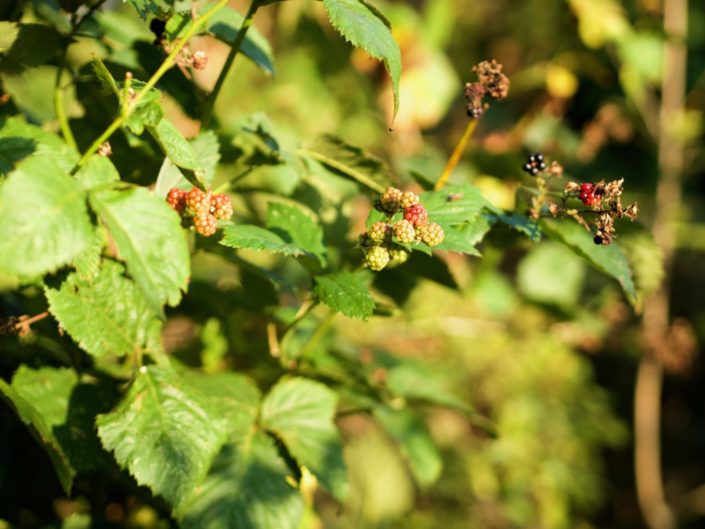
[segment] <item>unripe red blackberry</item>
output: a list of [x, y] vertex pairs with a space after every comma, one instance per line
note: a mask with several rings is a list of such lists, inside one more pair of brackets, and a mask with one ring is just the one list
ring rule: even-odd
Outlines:
[[395, 247], [388, 250], [389, 256], [389, 260], [388, 267], [395, 267], [399, 266], [408, 260], [410, 256], [410, 252], [401, 247]]
[[389, 252], [386, 248], [379, 246], [372, 246], [367, 251], [365, 255], [365, 263], [372, 271], [379, 271], [385, 268], [389, 262], [390, 258]]
[[420, 204], [416, 204], [404, 210], [404, 218], [409, 221], [413, 223], [414, 226], [420, 226], [426, 223], [428, 219], [428, 215], [426, 209]]
[[166, 200], [169, 206], [180, 214], [184, 211], [185, 207], [185, 203], [187, 192], [184, 190], [174, 187], [169, 190]]
[[233, 208], [231, 200], [229, 196], [225, 194], [218, 194], [212, 196], [210, 200], [210, 207], [209, 212], [218, 219], [223, 220], [229, 220], [233, 214]]
[[385, 222], [379, 221], [381, 222], [375, 222], [370, 228], [368, 233], [370, 241], [375, 245], [388, 245], [391, 241], [392, 233], [392, 229], [390, 225]]
[[420, 231], [421, 239], [428, 245], [432, 247], [439, 245], [443, 242], [445, 234], [442, 228], [439, 224], [435, 223], [431, 223], [422, 227]]
[[186, 195], [186, 205], [195, 215], [204, 214], [209, 214], [210, 208], [211, 192], [205, 192], [194, 186]]
[[403, 193], [400, 201], [402, 209], [406, 209], [414, 205], [419, 204], [420, 200], [418, 195], [410, 191], [408, 191]]
[[595, 186], [591, 183], [582, 183], [580, 190], [579, 197], [583, 204], [587, 206], [591, 206], [596, 204], [600, 201], [599, 197], [595, 195]]
[[209, 213], [202, 213], [195, 216], [193, 221], [196, 231], [200, 234], [204, 236], [211, 236], [216, 232], [217, 228], [217, 220], [214, 216]]
[[398, 241], [402, 243], [411, 243], [415, 241], [416, 237], [416, 231], [414, 225], [410, 220], [403, 219], [394, 224], [394, 233]]
[[377, 204], [379, 210], [392, 215], [397, 212], [400, 208], [402, 196], [403, 194], [401, 190], [393, 187], [388, 187], [380, 197]]

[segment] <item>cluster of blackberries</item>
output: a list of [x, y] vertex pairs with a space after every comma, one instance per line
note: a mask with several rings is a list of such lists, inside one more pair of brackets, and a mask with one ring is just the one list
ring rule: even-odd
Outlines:
[[[441, 226], [435, 223], [428, 223], [428, 213], [421, 203], [418, 195], [410, 191], [404, 192], [396, 188], [390, 187], [378, 198], [375, 204], [375, 208], [387, 216], [387, 220], [374, 223], [367, 232], [360, 235], [359, 242], [365, 253], [365, 262], [370, 269], [378, 271], [388, 267], [397, 266], [408, 260], [409, 252], [401, 244], [415, 244], [423, 242], [432, 247], [442, 243], [445, 235]], [[393, 223], [393, 217], [401, 212], [402, 218]]]
[[597, 193], [603, 190], [596, 188], [594, 184], [590, 183], [584, 183], [580, 185], [579, 199], [587, 206], [593, 206], [599, 203], [601, 199], [601, 193], [598, 195]]
[[547, 169], [547, 165], [544, 160], [544, 156], [541, 152], [536, 152], [529, 155], [526, 162], [522, 166], [522, 170], [528, 173], [532, 176], [536, 176]]
[[170, 207], [175, 210], [185, 219], [191, 219], [197, 232], [204, 236], [211, 236], [216, 232], [218, 220], [229, 220], [233, 214], [233, 207], [230, 197], [225, 194], [213, 194], [211, 190], [203, 191], [196, 187], [188, 191], [177, 188], [170, 188], [166, 200]]
[[465, 86], [465, 96], [468, 101], [467, 108], [467, 112], [468, 116], [476, 119], [480, 118], [489, 105], [483, 101], [486, 95], [495, 100], [500, 100], [507, 97], [509, 90], [510, 82], [507, 76], [502, 72], [503, 66], [494, 60], [490, 61], [483, 61], [473, 67], [473, 72], [478, 76], [478, 82], [472, 83], [468, 82]]

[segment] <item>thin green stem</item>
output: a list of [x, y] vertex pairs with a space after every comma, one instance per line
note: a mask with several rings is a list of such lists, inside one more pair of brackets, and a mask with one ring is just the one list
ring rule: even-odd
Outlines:
[[142, 99], [157, 83], [161, 78], [174, 64], [179, 53], [187, 43], [191, 37], [195, 35], [215, 13], [228, 4], [228, 0], [220, 0], [217, 4], [197, 19], [193, 23], [176, 44], [172, 50], [164, 61], [139, 92], [135, 96], [128, 106], [126, 112], [121, 112], [101, 135], [91, 145], [84, 153], [72, 171], [72, 175], [81, 168], [107, 139], [120, 127], [135, 109]]
[[458, 141], [442, 173], [434, 187], [435, 190], [441, 190], [446, 184], [451, 174], [458, 164], [465, 149], [467, 142], [476, 128], [479, 120], [473, 119], [469, 121], [463, 134]]
[[305, 345], [301, 350], [299, 356], [304, 359], [308, 354], [317, 344], [323, 336], [328, 330], [332, 324], [335, 317], [337, 313], [331, 310]]
[[249, 174], [255, 167], [249, 167], [239, 173], [229, 180], [220, 185], [219, 187], [213, 190], [213, 194], [219, 194], [224, 192], [230, 189], [232, 185]]
[[261, 4], [261, 0], [252, 0], [241, 27], [231, 45], [230, 51], [228, 55], [214, 87], [207, 100], [205, 109], [203, 114], [202, 125], [205, 128], [211, 120], [216, 100], [221, 90], [228, 73], [239, 51], [247, 33], [253, 21], [254, 16]]

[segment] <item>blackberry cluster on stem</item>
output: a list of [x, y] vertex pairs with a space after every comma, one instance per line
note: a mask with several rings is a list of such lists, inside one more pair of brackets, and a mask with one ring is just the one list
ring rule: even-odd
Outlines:
[[[542, 153], [531, 153], [521, 169], [536, 177], [536, 189], [532, 196], [529, 216], [537, 220], [545, 210], [550, 217], [559, 218], [570, 217], [592, 233], [595, 244], [602, 245], [609, 245], [616, 235], [615, 220], [625, 217], [633, 221], [637, 218], [638, 210], [637, 202], [624, 207], [621, 202], [624, 179], [607, 182], [603, 181], [579, 183], [569, 181], [563, 188], [560, 203], [550, 198], [553, 193], [548, 189], [548, 180], [553, 177], [562, 178], [563, 168], [555, 161], [548, 167]], [[587, 209], [577, 209], [569, 204], [569, 199], [578, 199]]]
[[[442, 227], [435, 223], [428, 223], [428, 213], [421, 203], [418, 195], [409, 191], [405, 192], [393, 187], [389, 187], [375, 200], [375, 208], [386, 216], [386, 220], [376, 222], [365, 232], [360, 235], [359, 243], [365, 254], [365, 263], [371, 270], [379, 271], [387, 267], [397, 266], [405, 262], [411, 253], [401, 245], [406, 244], [417, 244], [422, 241], [430, 246], [437, 246], [443, 242], [444, 234]], [[402, 218], [393, 223], [393, 217], [402, 212]]]
[[188, 191], [174, 187], [169, 190], [166, 199], [169, 206], [176, 211], [185, 220], [190, 220], [198, 233], [204, 236], [211, 236], [216, 232], [219, 220], [229, 221], [233, 214], [233, 207], [230, 197], [225, 194], [213, 194], [211, 190], [204, 191], [194, 186]]

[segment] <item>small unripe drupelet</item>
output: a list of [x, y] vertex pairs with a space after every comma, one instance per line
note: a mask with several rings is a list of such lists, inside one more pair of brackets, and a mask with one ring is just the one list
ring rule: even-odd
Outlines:
[[418, 195], [410, 191], [408, 191], [403, 193], [400, 201], [402, 209], [406, 209], [414, 205], [419, 204], [420, 200]]
[[388, 250], [389, 256], [389, 262], [387, 266], [391, 268], [399, 266], [404, 263], [408, 260], [410, 256], [410, 252], [403, 248], [395, 247]]
[[225, 194], [212, 195], [210, 202], [210, 207], [209, 212], [219, 220], [229, 220], [233, 214], [233, 208], [231, 200], [229, 196]]
[[375, 245], [388, 245], [391, 241], [392, 233], [392, 229], [390, 225], [385, 222], [379, 221], [381, 222], [375, 222], [370, 228], [368, 235], [371, 242]]
[[374, 271], [379, 271], [385, 268], [389, 262], [390, 256], [386, 248], [379, 246], [372, 246], [367, 251], [365, 255], [365, 262], [370, 269]]
[[421, 239], [428, 245], [432, 247], [439, 245], [443, 242], [445, 234], [442, 228], [439, 224], [435, 223], [431, 223], [427, 225], [422, 227], [420, 231]]
[[413, 223], [413, 225], [417, 227], [422, 225], [426, 223], [428, 219], [428, 215], [426, 209], [420, 204], [416, 204], [404, 210], [404, 218], [409, 221]]
[[601, 199], [595, 195], [595, 188], [594, 184], [590, 183], [582, 183], [580, 190], [579, 197], [583, 204], [587, 206], [591, 206], [597, 204]]
[[209, 213], [210, 208], [211, 192], [205, 192], [194, 186], [188, 193], [186, 196], [186, 206], [196, 215]]
[[174, 187], [169, 190], [166, 200], [169, 206], [180, 214], [184, 211], [185, 207], [185, 203], [187, 192], [178, 188]]
[[400, 209], [402, 196], [402, 191], [393, 187], [388, 187], [379, 199], [378, 204], [380, 210], [391, 215], [395, 213]]
[[202, 213], [195, 216], [193, 221], [196, 231], [200, 234], [204, 236], [211, 236], [216, 232], [217, 228], [217, 220], [214, 216], [209, 213]]
[[393, 228], [394, 229], [394, 233], [398, 241], [402, 243], [411, 243], [415, 241], [416, 237], [416, 231], [412, 222], [406, 219], [402, 219], [396, 223]]

